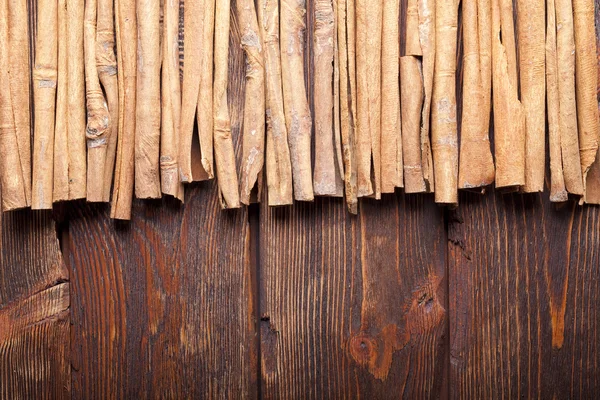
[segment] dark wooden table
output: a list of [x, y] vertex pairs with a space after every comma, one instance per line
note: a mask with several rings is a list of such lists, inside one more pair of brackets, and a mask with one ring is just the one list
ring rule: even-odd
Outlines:
[[[433, 196], [392, 194], [380, 201], [362, 200], [358, 216], [349, 216], [341, 199], [319, 199], [313, 204], [297, 204], [292, 208], [271, 209], [263, 204], [236, 211], [220, 212], [214, 183], [208, 182], [188, 187], [184, 207], [170, 199], [154, 202], [135, 201], [131, 223], [111, 222], [108, 206], [77, 203], [56, 206], [53, 213], [23, 211], [2, 215], [0, 279], [0, 398], [201, 398], [428, 398], [432, 397], [507, 398], [592, 398], [600, 391], [600, 209], [569, 203], [559, 207], [548, 203], [547, 195], [460, 194], [460, 209], [450, 212], [433, 204]], [[244, 62], [234, 15], [232, 27], [230, 101], [238, 154], [242, 110]]]

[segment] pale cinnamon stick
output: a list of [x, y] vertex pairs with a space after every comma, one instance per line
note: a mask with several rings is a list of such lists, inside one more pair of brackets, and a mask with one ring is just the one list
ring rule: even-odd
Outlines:
[[457, 40], [458, 4], [457, 0], [438, 0], [436, 4], [436, 50], [434, 80], [434, 87], [432, 103], [431, 132], [435, 179], [436, 183], [435, 198], [436, 203], [452, 205], [457, 205], [458, 201], [457, 189], [458, 165], [457, 122], [455, 81]]
[[37, 5], [37, 30], [35, 60], [33, 75], [34, 99], [34, 139], [33, 160], [32, 209], [51, 209], [53, 198], [53, 161], [56, 93], [57, 80], [58, 34], [58, 17], [57, 10], [58, 4], [57, 0], [40, 0]]
[[118, 127], [119, 109], [117, 64], [115, 52], [115, 28], [114, 19], [115, 15], [114, 8], [115, 3], [114, 0], [98, 0], [97, 36], [96, 59], [99, 78], [105, 93], [110, 117], [109, 128], [107, 134], [108, 143], [107, 145], [103, 184], [103, 201], [106, 202], [110, 201], [110, 195], [112, 187], [118, 137]]
[[[252, 200], [261, 201], [261, 179], [264, 162], [265, 124], [265, 82], [264, 59], [256, 12], [253, 0], [238, 0], [236, 5], [241, 37], [241, 43], [246, 56], [246, 84], [244, 104], [243, 145], [240, 198], [242, 203], [248, 205]], [[257, 192], [256, 198], [253, 197], [253, 192]]]
[[335, 139], [333, 121], [333, 96], [334, 26], [334, 13], [332, 0], [315, 0], [314, 42], [314, 106], [315, 128], [315, 161], [313, 181], [314, 194], [318, 196], [342, 196], [343, 192], [342, 180], [339, 171], [334, 143]]
[[312, 201], [314, 197], [311, 167], [311, 130], [312, 122], [306, 92], [304, 76], [304, 45], [306, 5], [304, 0], [281, 0], [280, 19], [280, 27], [281, 65], [284, 106], [290, 151], [294, 190], [294, 198], [299, 201]]
[[29, 58], [30, 52], [28, 13], [27, 3], [23, 1], [8, 1], [8, 41], [7, 48], [9, 49], [10, 87], [17, 139], [20, 169], [24, 187], [27, 207], [31, 205], [31, 113], [30, 95], [31, 91], [30, 84], [31, 67]]
[[[516, 73], [516, 58], [507, 55], [514, 52], [514, 47], [510, 48], [510, 43], [514, 43], [514, 32], [505, 26], [501, 13], [500, 3], [507, 0], [493, 0], [492, 23], [493, 94], [494, 126], [495, 140], [496, 176], [496, 187], [508, 190], [518, 190], [525, 182], [525, 115], [522, 105], [518, 99]], [[512, 4], [509, 4], [511, 18], [507, 25], [512, 27]]]
[[69, 200], [69, 157], [68, 134], [68, 73], [67, 62], [68, 58], [67, 43], [67, 7], [66, 0], [58, 0], [57, 16], [58, 22], [58, 55], [57, 78], [56, 110], [55, 125], [54, 148], [53, 185], [53, 202]]
[[546, 64], [548, 129], [549, 133], [550, 173], [551, 173], [550, 198], [550, 202], [564, 202], [568, 200], [568, 194], [565, 186], [565, 182], [563, 172], [559, 116], [560, 112], [559, 100], [557, 54], [556, 23], [555, 0], [547, 0], [547, 19], [546, 42]]
[[[485, 50], [480, 47], [481, 42], [491, 44], [491, 21], [480, 21], [478, 17], [491, 16], [491, 8], [485, 9], [486, 5], [490, 5], [489, 1], [473, 0], [463, 0], [463, 18], [463, 44], [464, 48], [463, 61], [463, 100], [460, 151], [459, 178], [459, 189], [466, 189], [482, 188], [492, 183], [494, 179], [494, 166], [490, 148], [488, 127], [489, 123], [491, 84], [491, 75], [488, 75], [488, 71], [490, 56], [488, 46]], [[486, 51], [486, 73], [482, 65], [483, 51]], [[487, 22], [489, 31], [479, 24]], [[483, 81], [489, 81], [486, 85]]]
[[136, 103], [136, 85], [137, 33], [135, 0], [115, 0], [117, 51], [117, 61], [121, 79], [118, 80], [119, 94], [119, 112], [117, 153], [111, 213], [111, 218], [129, 220], [131, 216], [131, 210], [134, 180], [135, 123], [135, 118], [131, 117], [135, 115]]
[[266, 151], [266, 165], [268, 204], [272, 206], [289, 205], [293, 203], [292, 169], [288, 144], [288, 132], [285, 123], [280, 57], [279, 34], [279, 8], [277, 0], [259, 0], [257, 8], [258, 14], [258, 19], [264, 46], [266, 90], [266, 106], [267, 128]]
[[181, 110], [181, 88], [179, 74], [179, 50], [178, 46], [179, 34], [179, 0], [164, 0], [163, 9], [162, 67], [162, 80], [161, 103], [162, 111], [161, 128], [160, 163], [161, 189], [162, 193], [170, 195], [182, 201], [184, 200], [184, 188], [179, 178], [178, 167], [178, 159]]
[[526, 114], [526, 152], [525, 173], [526, 181], [523, 188], [523, 192], [542, 192], [544, 188], [545, 158], [545, 96], [546, 92], [545, 83], [545, 40], [544, 36], [546, 11], [544, 5], [544, 0], [517, 0], [518, 11], [517, 15], [520, 85], [521, 100]]
[[8, 0], [0, 0], [0, 89], [0, 136], [0, 182], [2, 190], [2, 210], [6, 211], [28, 207], [25, 179], [20, 163], [19, 140], [15, 124], [15, 113], [13, 107], [13, 101], [10, 88], [17, 82], [11, 82], [9, 71], [10, 67], [9, 24]]
[[401, 127], [399, 64], [400, 56], [400, 39], [399, 20], [400, 0], [388, 0], [383, 3], [382, 47], [381, 110], [382, 117], [381, 122], [381, 193], [393, 193], [396, 187], [404, 187], [403, 178], [402, 140]]
[[138, 54], [138, 67], [136, 93], [137, 102], [136, 107], [135, 162], [135, 195], [139, 198], [161, 198], [159, 170], [160, 136], [160, 32], [160, 2], [156, 0], [137, 0]]
[[574, 29], [575, 35], [576, 61], [576, 88], [578, 127], [581, 164], [584, 187], [584, 196], [582, 201], [593, 204], [600, 204], [600, 163], [597, 158], [600, 129], [599, 124], [598, 105], [596, 93], [598, 80], [596, 50], [595, 24], [594, 17], [594, 0], [573, 0]]

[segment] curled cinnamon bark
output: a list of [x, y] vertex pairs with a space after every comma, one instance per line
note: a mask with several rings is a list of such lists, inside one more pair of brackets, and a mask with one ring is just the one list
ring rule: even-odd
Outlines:
[[68, 56], [66, 34], [67, 36], [67, 11], [66, 0], [58, 0], [58, 55], [57, 78], [56, 111], [54, 147], [53, 188], [53, 202], [69, 200], [69, 157], [68, 134], [68, 98], [67, 94], [68, 88], [68, 71], [67, 64]]
[[436, 4], [436, 36], [437, 40], [436, 49], [431, 123], [432, 137], [432, 145], [436, 186], [435, 195], [435, 201], [442, 204], [457, 205], [458, 201], [457, 189], [458, 169], [457, 124], [455, 82], [457, 39], [458, 5], [457, 0], [438, 0]]
[[268, 204], [272, 206], [289, 205], [293, 203], [292, 169], [288, 144], [288, 133], [285, 121], [282, 86], [279, 38], [279, 8], [277, 0], [259, 0], [257, 9], [258, 13], [258, 19], [264, 46], [264, 51], [266, 82], [266, 105], [267, 127], [266, 152], [266, 164]]
[[312, 201], [314, 197], [311, 168], [311, 128], [312, 122], [306, 92], [304, 77], [304, 45], [306, 5], [304, 0], [281, 0], [280, 25], [281, 66], [284, 106], [290, 151], [294, 190], [294, 198], [299, 201]]
[[58, 16], [57, 12], [58, 4], [57, 0], [40, 0], [37, 5], [37, 30], [35, 60], [33, 75], [34, 99], [34, 139], [33, 160], [32, 209], [51, 209], [53, 200], [53, 161], [54, 139], [58, 52]]
[[111, 218], [126, 220], [130, 220], [134, 180], [135, 121], [132, 117], [135, 113], [136, 105], [136, 77], [137, 33], [135, 0], [115, 0], [117, 47], [117, 57], [118, 69], [121, 73], [118, 83], [119, 93], [119, 110], [117, 154], [111, 213]]
[[236, 4], [241, 36], [241, 43], [246, 55], [246, 86], [244, 104], [243, 143], [243, 150], [241, 180], [241, 202], [247, 205], [256, 199], [252, 198], [255, 187], [257, 190], [256, 201], [260, 201], [262, 172], [264, 163], [265, 113], [265, 78], [263, 53], [257, 18], [253, 0], [238, 0]]
[[160, 157], [161, 187], [162, 193], [170, 195], [183, 202], [184, 196], [184, 188], [179, 179], [178, 168], [178, 158], [181, 110], [181, 89], [179, 75], [179, 50], [178, 46], [179, 34], [179, 0], [164, 0], [163, 7], [163, 25], [162, 54], [162, 78], [161, 105], [162, 109]]
[[342, 196], [343, 192], [342, 182], [337, 163], [337, 155], [335, 149], [335, 139], [333, 121], [333, 81], [334, 73], [333, 69], [334, 53], [334, 13], [332, 0], [315, 0], [314, 43], [314, 100], [315, 134], [315, 162], [313, 182], [314, 194], [318, 196]]
[[161, 198], [159, 171], [160, 133], [160, 28], [160, 2], [156, 0], [137, 0], [138, 47], [138, 68], [136, 92], [137, 101], [136, 108], [135, 163], [135, 193], [138, 198]]

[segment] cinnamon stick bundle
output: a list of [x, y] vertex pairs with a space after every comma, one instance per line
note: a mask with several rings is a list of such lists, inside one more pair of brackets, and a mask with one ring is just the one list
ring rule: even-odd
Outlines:
[[[241, 179], [241, 203], [248, 205], [252, 200], [261, 201], [262, 173], [264, 163], [265, 121], [265, 82], [264, 59], [256, 12], [253, 0], [238, 0], [236, 4], [241, 36], [241, 43], [246, 56], [246, 84], [244, 104], [243, 143], [243, 149]], [[252, 196], [257, 191], [256, 198]]]
[[598, 105], [596, 94], [598, 79], [597, 70], [596, 45], [594, 11], [594, 1], [588, 0], [573, 0], [574, 27], [576, 51], [576, 88], [578, 127], [581, 164], [584, 187], [584, 195], [582, 201], [593, 204], [600, 204], [600, 164], [597, 159], [598, 145], [600, 130], [599, 124]]
[[284, 106], [292, 169], [294, 192], [294, 198], [299, 201], [312, 201], [314, 197], [311, 166], [311, 130], [312, 122], [306, 92], [304, 77], [304, 45], [306, 5], [304, 0], [281, 0], [280, 21], [281, 66]]
[[318, 196], [330, 196], [341, 197], [343, 193], [343, 185], [341, 175], [338, 167], [335, 140], [333, 111], [334, 111], [333, 85], [334, 71], [334, 12], [332, 0], [315, 0], [314, 42], [314, 100], [315, 134], [315, 162], [313, 182], [314, 194]]
[[455, 78], [457, 41], [458, 5], [457, 0], [438, 0], [436, 4], [436, 49], [434, 79], [434, 87], [432, 101], [431, 129], [435, 179], [436, 183], [435, 201], [442, 204], [457, 205], [458, 201], [457, 187], [458, 169], [457, 122], [456, 101], [456, 82]]
[[87, 122], [86, 133], [88, 153], [87, 194], [87, 200], [91, 202], [101, 202], [103, 198], [103, 189], [107, 142], [107, 134], [110, 118], [106, 102], [99, 80], [96, 62], [96, 33], [97, 11], [97, 0], [87, 0], [85, 7], [85, 27], [84, 34], [86, 91], [87, 109]]
[[508, 190], [517, 190], [525, 184], [525, 116], [522, 104], [518, 99], [514, 32], [512, 20], [512, 2], [508, 0], [493, 0], [492, 22], [493, 98], [496, 168], [496, 187]]
[[24, 187], [27, 207], [31, 205], [31, 128], [30, 79], [31, 69], [29, 57], [30, 53], [28, 13], [27, 3], [23, 1], [8, 1], [8, 15], [4, 18], [8, 25], [8, 39], [7, 48], [9, 53], [10, 89], [17, 139], [20, 170]]
[[103, 185], [103, 190], [102, 201], [107, 202], [110, 200], [116, 156], [116, 150], [118, 138], [119, 101], [118, 90], [118, 77], [117, 64], [115, 52], [115, 25], [114, 21], [115, 15], [115, 0], [98, 0], [97, 30], [96, 59], [98, 75], [106, 97], [110, 118], [107, 134], [107, 143]]
[[159, 168], [161, 109], [160, 102], [160, 2], [156, 0], [137, 0], [138, 48], [138, 67], [136, 93], [137, 102], [136, 107], [135, 162], [135, 193], [138, 198], [161, 198]]
[[37, 29], [35, 59], [33, 75], [34, 99], [34, 138], [33, 161], [32, 202], [32, 209], [51, 209], [53, 200], [53, 161], [55, 117], [58, 53], [58, 0], [39, 0], [37, 6]]
[[160, 165], [161, 187], [162, 193], [170, 195], [182, 201], [184, 200], [184, 188], [179, 178], [178, 161], [181, 109], [181, 88], [179, 74], [179, 49], [178, 45], [179, 35], [179, 0], [164, 0], [163, 9], [162, 68], [161, 106], [162, 108], [160, 154]]
[[25, 179], [20, 163], [19, 141], [15, 121], [15, 115], [10, 87], [14, 84], [10, 79], [10, 51], [8, 34], [9, 14], [7, 0], [0, 0], [0, 88], [0, 133], [0, 182], [2, 190], [2, 210], [6, 211], [28, 207]]
[[526, 116], [526, 151], [525, 174], [526, 181], [523, 188], [523, 192], [542, 192], [544, 188], [545, 158], [545, 96], [546, 92], [545, 81], [545, 31], [546, 11], [544, 5], [544, 0], [517, 0], [517, 28], [518, 32], [520, 87], [521, 98]]
[[136, 98], [137, 33], [135, 0], [115, 0], [117, 51], [117, 62], [121, 77], [118, 81], [119, 97], [119, 110], [117, 155], [114, 178], [113, 199], [110, 218], [126, 220], [130, 220], [133, 193], [134, 175], [135, 127], [135, 120]]
[[273, 206], [293, 204], [293, 194], [292, 171], [290, 155], [288, 144], [288, 133], [285, 121], [285, 116], [283, 98], [279, 38], [279, 6], [277, 0], [259, 0], [257, 8], [258, 14], [258, 19], [264, 46], [266, 93], [267, 136], [266, 143], [266, 164], [268, 204]]
[[463, 63], [463, 109], [461, 128], [460, 158], [459, 171], [459, 189], [466, 189], [481, 188], [491, 184], [494, 179], [494, 167], [489, 140], [489, 128], [491, 105], [491, 72], [490, 65], [491, 27], [491, 2], [487, 0], [463, 0], [463, 44], [464, 48]]
[[396, 187], [404, 187], [401, 124], [400, 97], [400, 69], [399, 65], [400, 55], [400, 29], [399, 22], [400, 0], [386, 0], [383, 6], [382, 46], [381, 105], [382, 109], [381, 132], [381, 193], [393, 193]]

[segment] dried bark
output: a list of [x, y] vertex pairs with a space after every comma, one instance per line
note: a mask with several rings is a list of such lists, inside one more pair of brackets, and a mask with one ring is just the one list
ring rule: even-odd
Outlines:
[[[491, 78], [489, 46], [491, 38], [491, 22], [484, 18], [480, 22], [478, 17], [491, 16], [491, 8], [485, 8], [490, 5], [490, 1], [472, 0], [463, 0], [463, 44], [464, 48], [463, 61], [463, 99], [461, 132], [459, 176], [459, 189], [466, 189], [481, 188], [491, 184], [494, 179], [494, 168], [489, 139], [489, 122], [491, 85]], [[486, 47], [481, 48], [479, 43], [487, 43]], [[487, 22], [487, 26], [480, 26]], [[482, 63], [483, 58], [487, 59]]]
[[457, 205], [458, 201], [457, 187], [458, 169], [457, 124], [456, 99], [456, 81], [455, 77], [456, 65], [458, 11], [458, 2], [454, 0], [438, 0], [436, 4], [436, 29], [437, 47], [435, 59], [434, 84], [432, 103], [431, 129], [435, 179], [436, 183], [435, 198], [436, 203]]
[[[265, 124], [265, 82], [264, 59], [256, 12], [253, 0], [238, 0], [236, 5], [241, 37], [241, 43], [246, 56], [246, 84], [244, 104], [243, 145], [240, 198], [242, 203], [247, 205], [254, 201], [261, 201], [262, 173], [264, 162]], [[257, 191], [256, 198], [252, 195]]]
[[161, 198], [159, 170], [160, 138], [160, 64], [160, 2], [156, 0], [137, 0], [138, 48], [138, 64], [136, 94], [137, 101], [136, 106], [135, 163], [135, 195], [139, 198]]
[[544, 0], [517, 0], [518, 11], [517, 16], [517, 24], [518, 32], [520, 87], [521, 99], [526, 115], [526, 151], [525, 174], [526, 181], [523, 188], [523, 192], [542, 192], [544, 188], [545, 158], [545, 96], [546, 92], [545, 81], [545, 13]]
[[279, 6], [277, 0], [259, 0], [257, 8], [259, 24], [264, 47], [266, 90], [266, 105], [267, 127], [266, 150], [266, 166], [268, 203], [270, 206], [289, 205], [293, 204], [293, 194], [292, 171], [290, 152], [288, 145], [288, 133], [285, 120], [281, 71], [279, 36]]
[[54, 146], [53, 189], [53, 202], [69, 200], [69, 157], [68, 134], [68, 71], [67, 62], [68, 58], [67, 41], [66, 37], [67, 33], [67, 7], [66, 0], [58, 0], [57, 16], [58, 22], [58, 53], [56, 109]]
[[162, 109], [161, 128], [160, 158], [161, 188], [162, 193], [170, 195], [182, 201], [184, 200], [184, 187], [179, 179], [178, 166], [178, 160], [181, 108], [181, 88], [179, 74], [179, 50], [178, 46], [179, 34], [179, 0], [164, 0], [163, 7], [163, 13], [164, 17], [163, 24], [162, 51], [162, 75], [161, 104]]
[[115, 0], [117, 48], [117, 61], [121, 79], [118, 80], [119, 94], [119, 109], [117, 153], [111, 213], [111, 218], [125, 220], [129, 220], [131, 216], [131, 210], [134, 180], [135, 123], [135, 118], [130, 117], [136, 112], [136, 87], [137, 33], [135, 0]]
[[34, 138], [33, 161], [32, 201], [32, 209], [51, 209], [53, 198], [53, 161], [56, 93], [57, 79], [58, 35], [57, 0], [40, 0], [37, 5], [37, 30], [35, 60], [33, 75], [34, 99]]
[[333, 111], [334, 106], [333, 91], [333, 84], [334, 72], [333, 68], [334, 54], [334, 12], [332, 0], [315, 0], [314, 42], [314, 106], [315, 128], [315, 161], [313, 181], [314, 194], [318, 196], [343, 196], [343, 185], [337, 162], [337, 155], [335, 149], [335, 141]]
[[[381, 193], [393, 193], [396, 187], [404, 187], [402, 148], [401, 118], [400, 103], [400, 72], [399, 68], [400, 52], [400, 31], [399, 20], [400, 0], [389, 0], [384, 2], [382, 34], [382, 81], [381, 104], [382, 109], [381, 132]], [[416, 13], [416, 6], [414, 12]]]
[[280, 21], [281, 27], [280, 31], [281, 61], [282, 80], [285, 116], [291, 160], [294, 190], [294, 198], [299, 201], [312, 201], [314, 197], [311, 168], [311, 128], [312, 122], [306, 92], [304, 77], [304, 61], [303, 57], [304, 45], [306, 7], [305, 0], [281, 0]]

